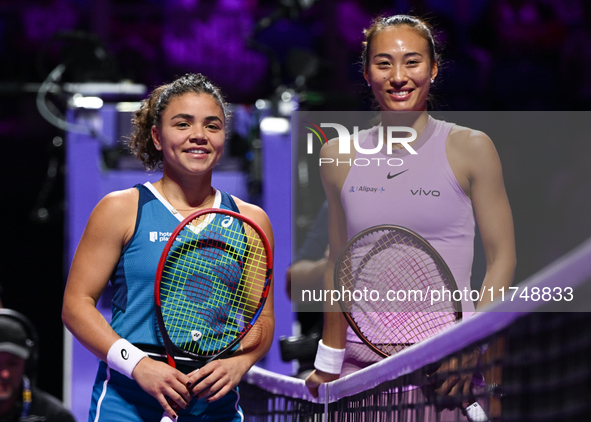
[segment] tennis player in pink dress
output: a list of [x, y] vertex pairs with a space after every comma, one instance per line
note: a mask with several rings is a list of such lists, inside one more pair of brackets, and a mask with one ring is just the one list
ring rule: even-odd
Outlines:
[[[363, 55], [364, 76], [382, 113], [380, 125], [359, 133], [360, 147], [369, 148], [377, 145], [380, 130], [388, 126], [408, 126], [417, 131], [417, 137], [410, 145], [418, 154], [412, 154], [401, 143], [389, 153], [385, 147], [374, 158], [399, 158], [403, 164], [397, 167], [387, 166], [321, 165], [321, 177], [328, 201], [330, 250], [325, 276], [325, 285], [332, 285], [334, 266], [339, 253], [350, 238], [364, 229], [380, 224], [394, 224], [406, 227], [425, 237], [441, 255], [451, 269], [459, 289], [469, 288], [474, 248], [474, 238], [476, 223], [480, 231], [486, 257], [486, 272], [482, 289], [508, 287], [512, 283], [516, 261], [512, 215], [504, 185], [500, 160], [491, 139], [482, 132], [431, 118], [427, 112], [430, 88], [437, 81], [439, 57], [430, 27], [426, 22], [409, 15], [377, 18], [366, 31]], [[323, 337], [319, 345], [316, 369], [305, 381], [310, 391], [316, 397], [319, 385], [351, 373], [380, 360], [354, 335], [341, 312], [325, 312]], [[448, 378], [438, 390], [439, 394], [451, 396], [470, 393], [472, 375]], [[338, 140], [331, 140], [321, 149], [321, 157], [346, 162], [363, 156], [351, 145], [350, 154], [339, 154]], [[474, 366], [480, 356], [476, 351], [458, 364]], [[469, 299], [462, 302], [463, 311], [468, 314], [476, 308]], [[477, 308], [491, 301], [488, 295], [482, 297]], [[379, 189], [359, 189], [360, 185]]]

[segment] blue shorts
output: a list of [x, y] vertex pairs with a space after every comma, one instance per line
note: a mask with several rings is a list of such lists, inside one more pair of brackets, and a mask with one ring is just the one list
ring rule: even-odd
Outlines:
[[[93, 390], [88, 422], [145, 422], [160, 421], [163, 415], [163, 410], [157, 400], [140, 388], [137, 383], [116, 371], [109, 368], [105, 363], [101, 361], [99, 367]], [[243, 422], [243, 416], [242, 411], [238, 405], [239, 395], [236, 388], [220, 399], [212, 403], [207, 403], [205, 399], [193, 400], [187, 409], [181, 409], [178, 413], [180, 422], [188, 421], [235, 422]]]

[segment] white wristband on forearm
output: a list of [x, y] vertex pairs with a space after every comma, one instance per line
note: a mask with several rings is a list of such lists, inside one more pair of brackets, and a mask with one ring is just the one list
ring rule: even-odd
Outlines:
[[107, 363], [109, 367], [116, 370], [131, 379], [132, 379], [132, 372], [141, 359], [148, 355], [125, 339], [118, 339], [110, 348], [107, 355]]
[[345, 349], [337, 349], [324, 345], [323, 341], [320, 339], [314, 365], [316, 369], [329, 374], [340, 374], [343, 362], [344, 361]]

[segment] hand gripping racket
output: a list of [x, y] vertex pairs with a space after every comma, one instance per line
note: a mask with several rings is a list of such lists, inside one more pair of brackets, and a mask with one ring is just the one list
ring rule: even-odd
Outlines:
[[[461, 301], [453, 299], [453, 294], [457, 289], [453, 275], [440, 255], [426, 240], [416, 233], [403, 227], [392, 225], [378, 225], [362, 231], [349, 240], [341, 252], [336, 262], [334, 274], [335, 289], [340, 292], [340, 305], [347, 322], [360, 339], [373, 351], [382, 357], [387, 357], [452, 325], [462, 317]], [[476, 417], [482, 409], [476, 402], [468, 407], [467, 412], [473, 413], [473, 421], [487, 421], [486, 415]]]
[[[176, 368], [175, 357], [188, 358], [196, 362], [198, 367], [235, 351], [239, 344], [255, 323], [263, 308], [269, 291], [273, 264], [271, 248], [267, 237], [258, 225], [241, 214], [221, 209], [205, 209], [194, 213], [181, 222], [171, 235], [160, 258], [155, 281], [155, 307], [158, 326], [165, 348], [169, 365]], [[164, 420], [170, 420], [165, 414]]]

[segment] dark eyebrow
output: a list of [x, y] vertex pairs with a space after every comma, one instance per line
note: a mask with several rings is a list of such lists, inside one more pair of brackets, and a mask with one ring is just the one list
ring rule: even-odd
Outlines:
[[210, 122], [213, 121], [217, 121], [222, 124], [223, 124], [222, 118], [221, 120], [218, 116], [212, 115], [214, 116], [209, 116], [204, 119], [205, 120]]
[[[407, 52], [409, 53], [405, 53], [403, 57], [406, 58], [412, 56], [418, 56], [423, 57], [423, 55], [417, 52]], [[391, 59], [392, 57], [393, 56], [387, 53], [379, 53], [375, 55], [374, 54], [374, 59], [379, 57], [383, 57]]]
[[184, 113], [180, 113], [176, 115], [172, 117], [171, 116], [171, 120], [173, 120], [177, 118], [180, 118], [188, 120], [193, 120], [194, 118], [194, 116], [189, 114]]
[[[192, 121], [196, 118], [193, 115], [184, 113], [178, 113], [178, 114], [172, 117], [171, 116], [171, 120], [178, 118], [184, 119]], [[223, 122], [218, 116], [212, 115], [214, 116], [208, 116], [203, 119], [208, 122], [214, 121], [218, 121], [223, 124]]]

